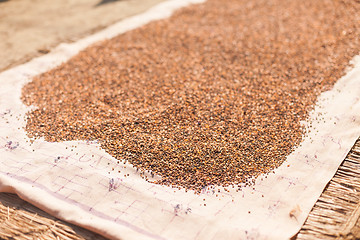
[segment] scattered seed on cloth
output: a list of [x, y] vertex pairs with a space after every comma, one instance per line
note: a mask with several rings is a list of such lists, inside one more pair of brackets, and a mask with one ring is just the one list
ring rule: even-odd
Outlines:
[[22, 98], [25, 104], [38, 107], [28, 113], [26, 129], [30, 137], [44, 137], [47, 141], [84, 140], [99, 140], [101, 147], [117, 159], [127, 161], [141, 171], [147, 170], [162, 177], [156, 183], [198, 191], [207, 186], [214, 185], [225, 186], [246, 183], [251, 178], [270, 171], [279, 166], [301, 141], [305, 133], [300, 121], [305, 120], [320, 93], [331, 88], [336, 81], [344, 74], [350, 60], [360, 52], [360, 4], [353, 0], [334, 1], [326, 0], [226, 0], [208, 0], [205, 4], [191, 6], [178, 11], [169, 19], [157, 21], [91, 46], [60, 66], [35, 78], [23, 88]]

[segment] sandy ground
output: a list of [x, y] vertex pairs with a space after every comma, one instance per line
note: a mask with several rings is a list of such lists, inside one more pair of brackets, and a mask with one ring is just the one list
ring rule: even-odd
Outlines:
[[137, 14], [164, 0], [50, 0], [0, 0], [0, 71], [25, 62], [32, 58], [48, 52], [52, 48], [63, 42], [71, 42], [129, 16]]

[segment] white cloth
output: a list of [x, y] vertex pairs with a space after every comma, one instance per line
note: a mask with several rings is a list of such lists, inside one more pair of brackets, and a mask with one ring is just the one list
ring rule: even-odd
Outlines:
[[[162, 3], [144, 13], [120, 22], [101, 32], [71, 44], [63, 44], [50, 53], [0, 74], [0, 191], [14, 192], [24, 199], [60, 218], [87, 228], [111, 238], [138, 239], [286, 239], [294, 235], [299, 230], [317, 199], [360, 134], [360, 56], [354, 59], [355, 67], [336, 83], [332, 90], [321, 95], [308, 123], [320, 116], [325, 119], [319, 123], [313, 121], [312, 126], [314, 130], [288, 158], [284, 164], [266, 177], [260, 176], [253, 187], [244, 187], [242, 191], [237, 192], [232, 187], [225, 191], [204, 190], [200, 195], [150, 183], [143, 180], [130, 165], [118, 164], [116, 160], [102, 150], [96, 142], [73, 142], [49, 143], [40, 139], [31, 144], [23, 128], [25, 124], [24, 117], [29, 108], [23, 105], [20, 99], [22, 86], [30, 81], [32, 77], [48, 70], [60, 64], [94, 42], [109, 38], [142, 25], [152, 20], [168, 17], [177, 8], [200, 0], [171, 0]], [[116, 169], [122, 170], [120, 176]]]

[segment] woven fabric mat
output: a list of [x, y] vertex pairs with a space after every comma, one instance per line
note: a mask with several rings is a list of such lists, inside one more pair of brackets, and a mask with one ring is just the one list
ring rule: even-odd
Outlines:
[[[359, 211], [360, 201], [360, 197], [358, 193], [360, 189], [358, 178], [359, 178], [360, 150], [360, 137], [340, 166], [335, 175], [329, 183], [311, 211], [305, 223], [296, 238], [300, 240], [304, 239], [356, 239], [360, 237]], [[0, 193], [0, 237], [6, 239], [31, 239], [35, 238], [58, 239], [104, 239], [99, 235], [91, 232], [87, 230], [71, 224], [66, 223], [50, 215], [30, 204], [20, 199], [15, 194]]]

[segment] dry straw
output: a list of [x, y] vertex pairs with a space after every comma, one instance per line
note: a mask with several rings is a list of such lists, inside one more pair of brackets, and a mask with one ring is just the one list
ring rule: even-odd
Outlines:
[[99, 235], [55, 218], [32, 205], [22, 200], [13, 194], [4, 193], [0, 193], [0, 239], [56, 239], [70, 239], [75, 240], [92, 239], [101, 240], [106, 239]]
[[336, 239], [340, 240], [351, 239], [359, 239], [360, 235], [360, 195], [358, 194], [360, 191], [360, 184], [359, 180], [360, 172], [360, 137], [341, 165], [333, 178], [329, 183], [313, 208], [308, 217], [297, 238], [298, 240], [315, 239]]

